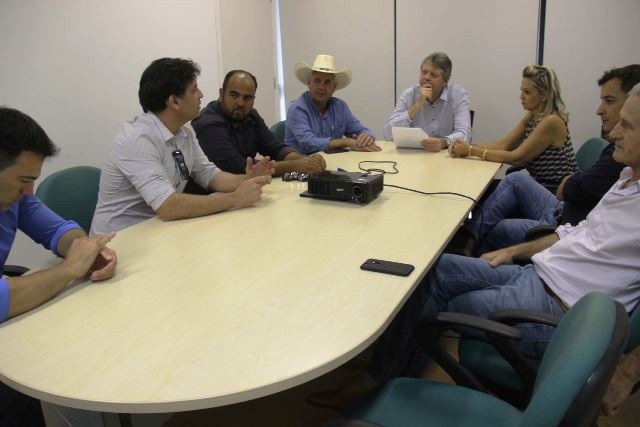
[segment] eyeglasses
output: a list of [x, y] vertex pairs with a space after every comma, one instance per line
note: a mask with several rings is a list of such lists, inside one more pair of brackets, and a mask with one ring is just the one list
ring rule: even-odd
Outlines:
[[284, 181], [300, 181], [304, 182], [308, 180], [310, 174], [302, 172], [303, 173], [293, 172], [287, 172], [283, 174], [282, 179]]
[[184, 180], [188, 180], [190, 176], [189, 170], [187, 166], [182, 151], [177, 149], [172, 151], [172, 155], [175, 161], [180, 173], [181, 178]]

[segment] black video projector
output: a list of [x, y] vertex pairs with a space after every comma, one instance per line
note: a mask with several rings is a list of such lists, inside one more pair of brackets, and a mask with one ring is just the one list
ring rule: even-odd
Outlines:
[[359, 172], [333, 171], [324, 171], [318, 174], [310, 175], [308, 179], [308, 190], [300, 194], [302, 196], [330, 200], [342, 201], [363, 204], [369, 203], [377, 197], [383, 189], [383, 174], [377, 174], [373, 175]]

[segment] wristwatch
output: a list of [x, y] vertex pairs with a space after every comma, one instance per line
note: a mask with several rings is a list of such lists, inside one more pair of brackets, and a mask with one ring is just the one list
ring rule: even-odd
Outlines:
[[451, 142], [450, 138], [446, 137], [444, 137], [440, 139], [443, 140], [444, 146], [441, 148], [448, 148], [450, 146]]

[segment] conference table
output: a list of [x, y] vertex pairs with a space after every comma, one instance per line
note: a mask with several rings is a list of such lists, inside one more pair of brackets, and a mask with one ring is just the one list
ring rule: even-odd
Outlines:
[[[117, 274], [111, 279], [100, 283], [82, 282], [74, 284], [46, 304], [0, 325], [0, 380], [20, 391], [53, 404], [101, 412], [137, 413], [172, 412], [201, 409], [231, 404], [279, 392], [321, 376], [353, 358], [375, 341], [410, 295], [472, 207], [472, 201], [456, 195], [425, 195], [387, 186], [373, 202], [364, 205], [299, 197], [307, 183], [274, 178], [257, 206], [194, 219], [166, 222], [153, 218], [119, 232], [110, 245], [119, 255]], [[474, 159], [452, 159], [448, 153], [396, 148], [391, 142], [382, 142], [383, 152], [324, 154], [328, 169], [357, 170], [360, 161], [395, 161], [399, 173], [384, 175], [384, 182], [428, 192], [456, 192], [478, 199], [501, 165]], [[416, 268], [407, 278], [360, 270], [360, 266], [369, 257], [412, 264]], [[364, 163], [362, 167], [393, 170], [389, 164]]]

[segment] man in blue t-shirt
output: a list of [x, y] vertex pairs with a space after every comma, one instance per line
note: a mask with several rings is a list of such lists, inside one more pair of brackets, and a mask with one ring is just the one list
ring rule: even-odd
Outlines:
[[[34, 181], [39, 177], [44, 159], [54, 154], [57, 149], [42, 128], [30, 117], [15, 109], [0, 107], [0, 322], [35, 308], [57, 294], [73, 281], [87, 276], [93, 281], [103, 280], [114, 276], [117, 261], [115, 252], [106, 246], [115, 233], [90, 237], [73, 221], [65, 221], [48, 208], [33, 195]], [[1, 275], [18, 229], [56, 254], [64, 258], [62, 262], [52, 267], [25, 276], [5, 278]], [[44, 425], [38, 401], [23, 395], [0, 383], [0, 425]]]

